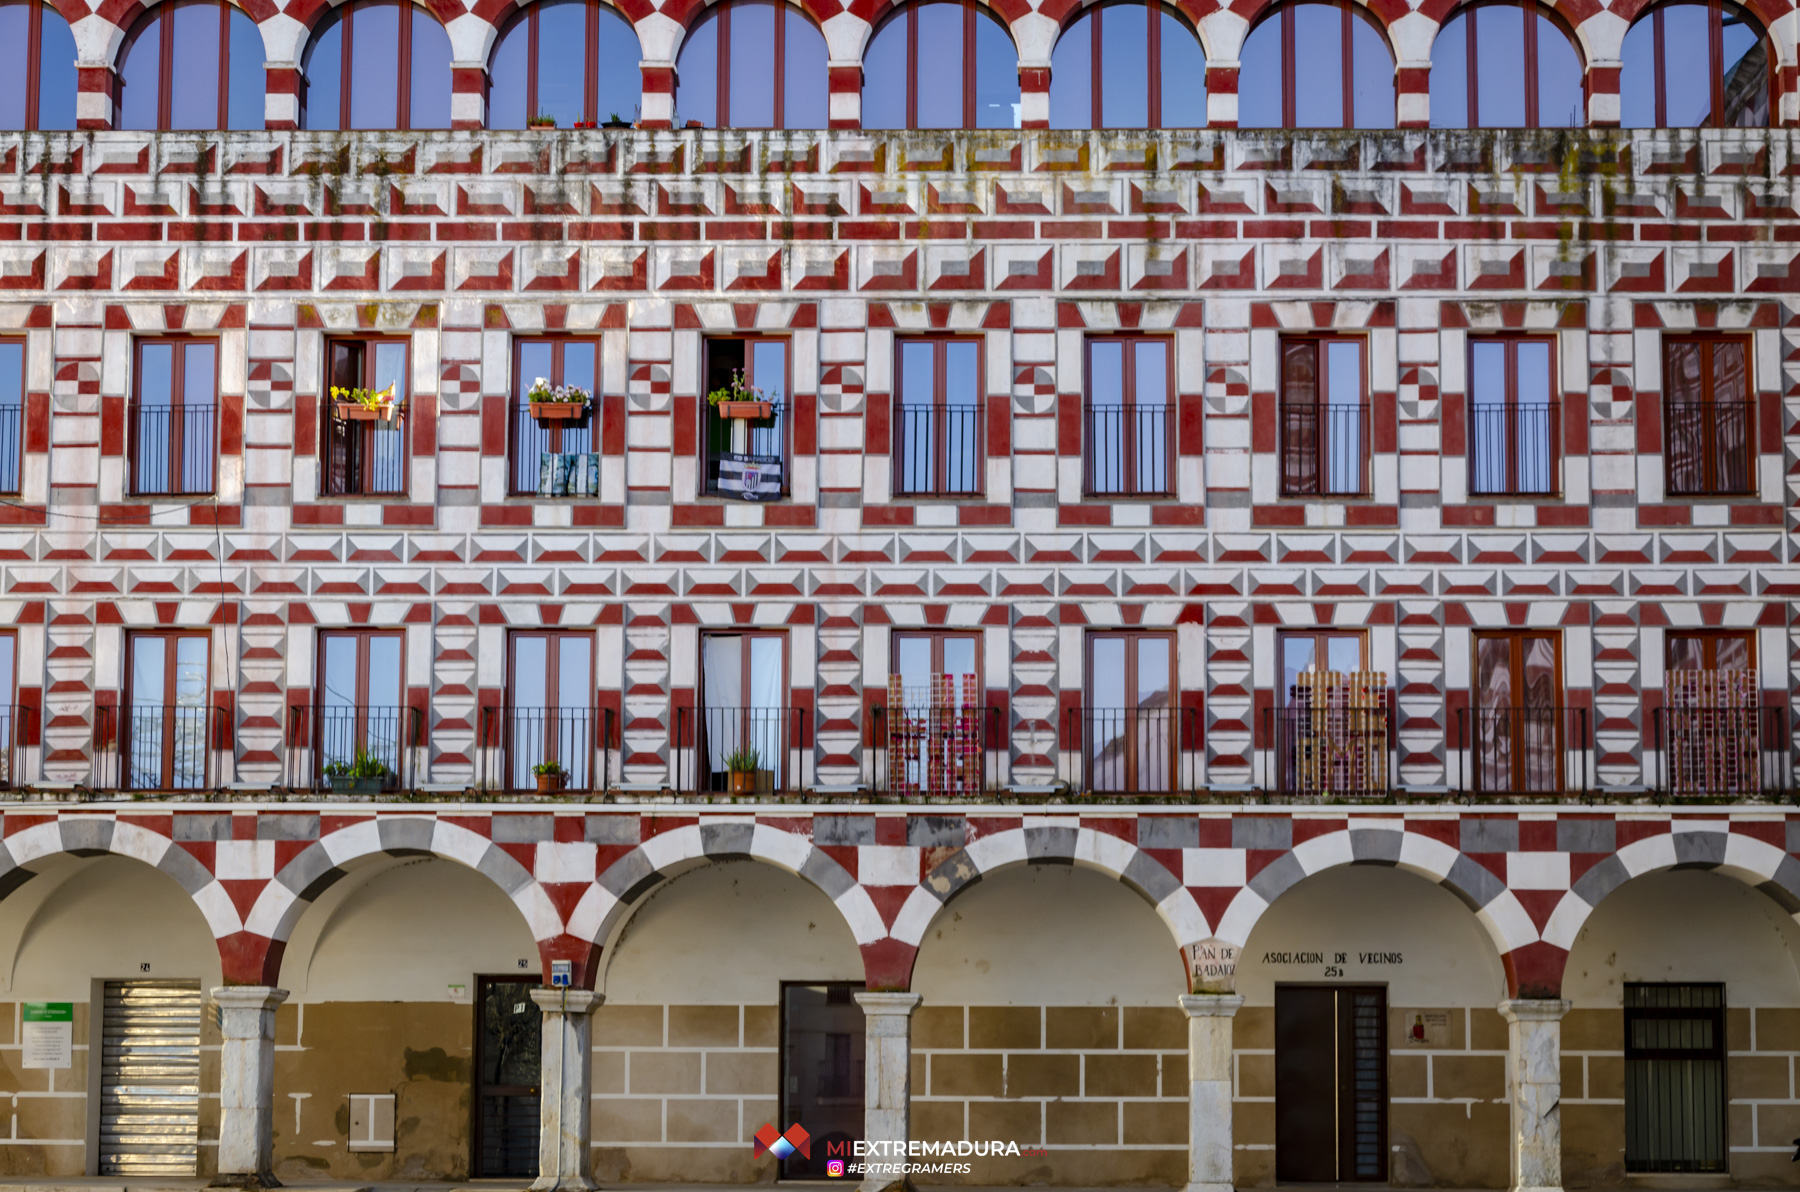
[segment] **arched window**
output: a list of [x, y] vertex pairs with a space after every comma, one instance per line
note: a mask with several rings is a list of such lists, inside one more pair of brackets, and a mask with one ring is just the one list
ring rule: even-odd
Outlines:
[[499, 129], [523, 129], [531, 116], [551, 116], [564, 128], [585, 121], [597, 122], [617, 117], [628, 122], [636, 118], [642, 93], [641, 46], [633, 26], [612, 7], [589, 0], [550, 0], [530, 5], [507, 29], [493, 53], [490, 75], [488, 127]]
[[1713, 0], [1709, 3], [1681, 2], [1660, 4], [1638, 20], [1627, 33], [1623, 43], [1621, 81], [1621, 125], [1627, 128], [1718, 127], [1768, 127], [1772, 102], [1768, 41], [1752, 16], [1736, 5]]
[[947, 128], [1018, 128], [1020, 93], [1017, 51], [1005, 26], [975, 0], [933, 0], [908, 4], [889, 16], [873, 34], [865, 52], [862, 123], [866, 129]]
[[219, 0], [184, 0], [152, 9], [135, 27], [121, 51], [115, 106], [115, 127], [128, 130], [189, 130], [262, 129], [264, 116], [265, 50], [257, 25], [245, 12]]
[[1433, 128], [1576, 127], [1586, 123], [1582, 64], [1568, 35], [1534, 0], [1501, 0], [1460, 9], [1441, 29], [1433, 45], [1430, 84], [1430, 115]]
[[1392, 128], [1396, 122], [1394, 60], [1385, 38], [1362, 5], [1345, 0], [1330, 3], [1304, 2], [1282, 6], [1252, 29], [1242, 51], [1239, 78], [1239, 127], [1353, 128]]
[[817, 129], [828, 127], [828, 52], [822, 32], [797, 8], [772, 0], [723, 0], [705, 13], [690, 30], [677, 61], [676, 111], [678, 124], [716, 127]]
[[69, 130], [76, 129], [77, 55], [73, 34], [63, 17], [53, 7], [30, 0], [0, 3], [0, 131]]
[[330, 14], [315, 33], [303, 62], [302, 127], [314, 130], [392, 130], [449, 128], [451, 120], [451, 45], [445, 29], [425, 9], [392, 0], [354, 0]]
[[1050, 127], [1057, 129], [1202, 127], [1206, 125], [1205, 56], [1194, 30], [1168, 6], [1128, 2], [1091, 7], [1066, 28], [1056, 44], [1051, 60]]

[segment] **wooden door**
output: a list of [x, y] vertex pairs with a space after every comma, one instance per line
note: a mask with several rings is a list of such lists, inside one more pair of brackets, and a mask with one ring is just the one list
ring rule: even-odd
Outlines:
[[1385, 989], [1374, 986], [1308, 986], [1276, 987], [1276, 1173], [1278, 1181], [1308, 1183], [1383, 1181], [1387, 1178], [1387, 1058]]

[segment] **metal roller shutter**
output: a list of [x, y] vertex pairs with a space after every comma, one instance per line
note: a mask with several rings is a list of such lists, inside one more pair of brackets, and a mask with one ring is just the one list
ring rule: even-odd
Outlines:
[[105, 983], [101, 1072], [100, 1175], [194, 1176], [197, 1168], [202, 998], [197, 981], [131, 980]]

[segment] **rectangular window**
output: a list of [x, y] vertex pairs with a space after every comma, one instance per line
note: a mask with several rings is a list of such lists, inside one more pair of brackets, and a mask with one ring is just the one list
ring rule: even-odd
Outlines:
[[800, 733], [795, 710], [787, 703], [786, 636], [772, 633], [716, 633], [701, 637], [701, 699], [697, 738], [701, 791], [717, 793], [767, 793], [784, 791], [792, 776], [788, 771], [788, 748]]
[[1276, 698], [1274, 743], [1281, 791], [1322, 795], [1369, 794], [1386, 792], [1390, 782], [1386, 677], [1368, 672], [1366, 636], [1359, 632], [1294, 630], [1281, 632], [1277, 637], [1281, 679]]
[[984, 462], [982, 439], [981, 344], [979, 340], [930, 338], [901, 340], [897, 355], [894, 451], [895, 493], [902, 495], [933, 496], [975, 495], [982, 491]]
[[1166, 632], [1120, 631], [1095, 633], [1088, 637], [1086, 704], [1082, 709], [1082, 744], [1087, 790], [1112, 793], [1174, 793], [1175, 757], [1179, 739], [1176, 719], [1174, 634]]
[[404, 639], [400, 630], [333, 630], [320, 633], [317, 689], [311, 715], [311, 741], [318, 780], [330, 778], [326, 768], [341, 765], [354, 766], [361, 755], [385, 768], [382, 789], [398, 789], [405, 752], [414, 742], [416, 728], [404, 700]]
[[[513, 495], [574, 495], [597, 496], [598, 461], [587, 458], [595, 452], [594, 427], [599, 417], [598, 397], [581, 420], [537, 420], [526, 395], [540, 377], [553, 386], [575, 386], [597, 395], [601, 347], [595, 339], [525, 339], [517, 341], [510, 411], [512, 457], [509, 490]], [[557, 484], [559, 467], [567, 478]], [[578, 476], [568, 469], [583, 469]]]
[[1754, 395], [1751, 379], [1748, 341], [1741, 339], [1670, 338], [1664, 342], [1664, 410], [1668, 493], [1679, 497], [1745, 494], [1755, 492]]
[[218, 354], [216, 341], [165, 338], [138, 340], [129, 428], [133, 493], [137, 495], [203, 494], [213, 492], [216, 433]]
[[1559, 638], [1551, 632], [1497, 632], [1476, 634], [1471, 716], [1474, 720], [1472, 769], [1481, 792], [1552, 793], [1562, 790], [1563, 755], [1567, 744], [1567, 714], [1561, 703]]
[[782, 1159], [780, 1174], [783, 1179], [823, 1179], [831, 1155], [825, 1142], [863, 1138], [865, 1093], [865, 1020], [862, 1008], [853, 997], [866, 986], [855, 982], [803, 983], [783, 982], [781, 988], [782, 1049], [781, 1054], [781, 1123], [803, 1122], [814, 1140], [810, 1156], [796, 1152]]
[[[322, 494], [328, 496], [369, 496], [402, 495], [407, 491], [406, 402], [409, 392], [409, 346], [407, 340], [336, 340], [326, 342], [327, 392], [322, 395]], [[383, 391], [391, 385], [396, 413], [391, 419], [351, 420], [340, 418], [328, 391], [333, 388]]]
[[0, 339], [0, 494], [15, 495], [21, 492], [22, 455], [25, 403], [25, 341]]
[[1767, 774], [1768, 767], [1785, 764], [1783, 717], [1779, 708], [1763, 706], [1756, 673], [1755, 637], [1751, 630], [1699, 630], [1667, 633], [1663, 705], [1656, 713], [1653, 739], [1662, 769], [1662, 790], [1684, 796], [1753, 795], [1783, 786], [1779, 768]]
[[[789, 355], [786, 340], [753, 338], [713, 338], [706, 342], [706, 371], [700, 411], [705, 473], [704, 494], [751, 500], [774, 500], [787, 494]], [[729, 387], [735, 375], [741, 378], [744, 385], [760, 391], [770, 407], [769, 417], [724, 417], [705, 395]]]
[[1754, 633], [1748, 630], [1681, 631], [1665, 633], [1667, 669], [1671, 671], [1730, 671], [1753, 672], [1755, 668]]
[[128, 679], [119, 751], [125, 763], [125, 790], [197, 790], [208, 786], [211, 718], [209, 669], [211, 634], [204, 632], [157, 632], [132, 633], [128, 640]]
[[1164, 338], [1100, 337], [1088, 339], [1084, 412], [1084, 488], [1088, 495], [1170, 495], [1174, 492], [1173, 373], [1170, 341]]
[[889, 793], [907, 797], [977, 796], [984, 792], [987, 736], [980, 662], [981, 636], [975, 633], [927, 631], [895, 633], [885, 723]]
[[1725, 1061], [1726, 1057], [1725, 992], [1723, 984], [1624, 984], [1626, 1161], [1627, 1172], [1696, 1173], [1727, 1171], [1725, 1136]]
[[1365, 495], [1369, 494], [1370, 412], [1367, 396], [1364, 342], [1358, 339], [1333, 337], [1286, 338], [1281, 345], [1280, 436], [1283, 496]]
[[504, 738], [509, 755], [508, 789], [534, 790], [538, 763], [557, 761], [564, 775], [563, 789], [581, 791], [590, 789], [592, 781], [596, 715], [593, 676], [594, 637], [590, 632], [520, 631], [512, 634]]
[[1559, 491], [1559, 404], [1554, 398], [1552, 340], [1510, 337], [1471, 339], [1468, 390], [1469, 492], [1480, 495], [1549, 495]]

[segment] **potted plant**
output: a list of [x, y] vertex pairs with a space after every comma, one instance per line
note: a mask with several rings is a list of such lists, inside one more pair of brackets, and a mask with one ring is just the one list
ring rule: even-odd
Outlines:
[[603, 127], [611, 129], [626, 129], [632, 127], [631, 123], [625, 120], [617, 112], [611, 112]]
[[557, 761], [550, 760], [536, 764], [533, 768], [537, 793], [542, 794], [554, 793], [562, 789], [567, 779], [567, 773]]
[[552, 115], [541, 114], [528, 117], [527, 122], [528, 128], [536, 129], [541, 128], [557, 128], [556, 118]]
[[398, 405], [395, 399], [395, 384], [391, 383], [383, 390], [374, 390], [331, 386], [330, 395], [333, 400], [335, 417], [341, 421], [395, 421], [398, 416]]
[[324, 771], [334, 794], [373, 795], [381, 793], [390, 775], [389, 766], [368, 753], [366, 749], [359, 747], [351, 762], [338, 761], [326, 764]]
[[706, 396], [720, 418], [748, 420], [767, 419], [773, 416], [773, 404], [761, 390], [744, 382], [741, 370], [735, 370], [728, 385], [714, 390]]
[[555, 421], [578, 420], [585, 416], [592, 394], [586, 389], [572, 385], [552, 386], [546, 378], [538, 377], [527, 394], [528, 409], [539, 424]]
[[732, 795], [748, 795], [754, 793], [756, 773], [760, 767], [759, 752], [755, 748], [741, 747], [729, 755], [724, 761], [729, 775], [729, 790]]

